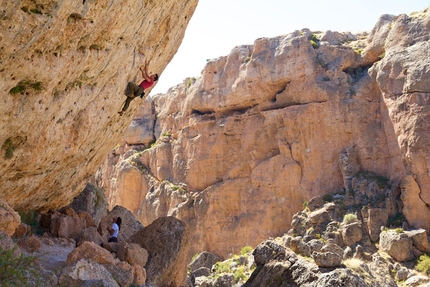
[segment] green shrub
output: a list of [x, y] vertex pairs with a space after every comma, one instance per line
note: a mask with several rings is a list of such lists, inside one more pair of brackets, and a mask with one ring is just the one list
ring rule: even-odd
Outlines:
[[319, 46], [315, 41], [311, 40], [310, 41], [310, 42], [313, 48], [315, 49], [319, 47]]
[[430, 275], [430, 258], [428, 255], [424, 254], [425, 255], [421, 255], [418, 260], [415, 269], [428, 275]]
[[226, 262], [217, 262], [215, 265], [214, 269], [216, 274], [227, 273], [231, 273], [231, 270], [229, 264]]
[[247, 275], [246, 277], [245, 271], [243, 266], [242, 266], [238, 268], [233, 272], [233, 274], [235, 283], [238, 283], [240, 280], [241, 279], [244, 281], [248, 280], [247, 279]]
[[308, 209], [308, 201], [304, 201], [302, 206], [304, 210], [305, 208], [305, 210]]
[[396, 233], [400, 234], [404, 232], [405, 231], [401, 228], [397, 228], [395, 229]]
[[30, 88], [36, 91], [41, 91], [42, 89], [42, 83], [38, 81], [36, 82], [29, 81], [25, 80], [22, 80], [14, 87], [8, 92], [11, 94], [18, 94], [22, 93], [29, 88]]
[[0, 278], [1, 286], [29, 286], [29, 280], [31, 277], [32, 281], [39, 281], [40, 277], [38, 269], [36, 263], [38, 258], [31, 256], [26, 256], [22, 255], [18, 257], [14, 257], [15, 248], [6, 250], [3, 250], [0, 246]]
[[8, 138], [4, 143], [1, 148], [5, 150], [5, 154], [4, 158], [7, 159], [11, 159], [13, 156], [14, 150], [15, 152], [15, 147], [12, 141], [12, 139]]
[[251, 246], [245, 246], [240, 250], [240, 254], [243, 255], [244, 255], [254, 250], [253, 249]]
[[311, 44], [314, 49], [317, 49], [319, 46], [319, 40], [315, 34], [312, 34], [311, 38], [309, 39]]
[[343, 222], [344, 224], [348, 224], [358, 221], [357, 215], [355, 214], [354, 214], [349, 213], [344, 215]]

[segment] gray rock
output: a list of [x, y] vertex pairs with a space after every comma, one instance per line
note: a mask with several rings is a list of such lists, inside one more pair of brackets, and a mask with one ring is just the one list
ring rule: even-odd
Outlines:
[[266, 240], [258, 245], [253, 252], [254, 260], [254, 261], [257, 266], [259, 265], [263, 265], [270, 261], [270, 260], [277, 259], [281, 259], [285, 258], [285, 251], [286, 251], [284, 247], [270, 240]]
[[363, 236], [363, 232], [361, 223], [359, 222], [354, 222], [349, 224], [342, 227], [342, 236], [344, 244], [348, 246], [351, 246], [355, 244], [361, 240]]
[[189, 268], [190, 266], [192, 272], [202, 267], [207, 267], [205, 268], [211, 269], [212, 267], [216, 262], [221, 260], [222, 259], [218, 256], [212, 253], [205, 251], [196, 256], [193, 260], [189, 265]]
[[316, 197], [314, 197], [311, 199], [309, 201], [307, 205], [307, 206], [311, 212], [323, 207], [325, 203], [324, 199], [320, 196]]
[[398, 233], [394, 230], [390, 230], [381, 233], [380, 238], [380, 249], [386, 252], [395, 260], [401, 262], [409, 261], [414, 259], [412, 247], [412, 239], [405, 233]]
[[418, 249], [423, 252], [428, 253], [430, 252], [430, 245], [428, 239], [426, 230], [422, 229], [419, 229], [415, 230], [408, 231], [404, 232], [411, 238], [412, 238], [413, 244]]
[[315, 261], [316, 265], [320, 267], [337, 267], [341, 265], [343, 258], [344, 257], [340, 255], [332, 252], [312, 252], [312, 257]]
[[368, 220], [367, 225], [369, 236], [371, 241], [376, 242], [379, 240], [379, 236], [381, 232], [381, 227], [387, 225], [388, 216], [388, 212], [387, 209], [373, 208], [369, 208], [368, 211]]
[[223, 274], [216, 278], [214, 283], [214, 287], [232, 287], [233, 283], [234, 283], [234, 279], [233, 274]]
[[210, 276], [211, 272], [211, 269], [210, 269], [206, 267], [201, 267], [192, 272], [192, 274], [194, 277], [195, 278], [203, 276], [207, 276], [206, 277]]
[[58, 277], [60, 286], [90, 286], [113, 287], [119, 287], [118, 283], [113, 279], [111, 274], [105, 267], [90, 260], [86, 259], [81, 259], [75, 263], [67, 266], [61, 270], [61, 272]]

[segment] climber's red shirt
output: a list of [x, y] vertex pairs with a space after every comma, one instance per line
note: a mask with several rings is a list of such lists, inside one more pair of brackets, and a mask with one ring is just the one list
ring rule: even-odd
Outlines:
[[145, 80], [140, 83], [140, 86], [145, 90], [150, 87], [154, 84], [154, 80], [152, 79], [151, 78], [149, 82]]

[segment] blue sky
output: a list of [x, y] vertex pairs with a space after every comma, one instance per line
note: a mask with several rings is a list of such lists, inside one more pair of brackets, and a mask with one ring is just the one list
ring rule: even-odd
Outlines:
[[158, 82], [150, 94], [165, 93], [171, 87], [181, 83], [186, 77], [199, 77], [208, 59], [228, 55], [235, 46], [246, 44], [253, 44], [256, 39], [262, 37], [272, 37], [281, 35], [305, 28], [315, 31], [370, 31], [374, 26], [378, 18], [383, 14], [408, 14], [428, 8], [430, 4], [430, 0], [303, 0], [299, 1], [283, 0], [200, 0], [196, 10], [188, 26], [181, 46], [173, 59], [162, 73]]

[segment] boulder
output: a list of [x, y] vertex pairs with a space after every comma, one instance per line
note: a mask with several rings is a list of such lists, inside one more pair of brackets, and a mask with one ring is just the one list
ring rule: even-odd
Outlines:
[[411, 239], [412, 237], [413, 245], [421, 251], [425, 253], [430, 253], [430, 246], [426, 230], [422, 229], [419, 229], [415, 230], [407, 231], [405, 232]]
[[351, 246], [355, 244], [361, 240], [363, 236], [363, 232], [361, 222], [354, 222], [349, 224], [342, 226], [342, 235], [343, 241], [346, 246]]
[[388, 230], [390, 231], [385, 231], [380, 234], [380, 238], [379, 245], [381, 250], [386, 252], [395, 260], [399, 262], [412, 261], [414, 258], [412, 247], [412, 239], [405, 233], [398, 233], [393, 230]]
[[104, 266], [93, 261], [88, 259], [80, 259], [72, 264], [68, 265], [62, 269], [58, 276], [59, 286], [88, 286], [91, 281], [90, 286], [109, 287], [119, 287], [118, 283], [114, 279], [111, 274]]
[[207, 277], [211, 275], [211, 269], [210, 269], [206, 267], [201, 267], [193, 271], [192, 272], [192, 276], [195, 278], [203, 276], [205, 276]]
[[254, 260], [254, 261], [257, 266], [266, 264], [268, 262], [275, 259], [283, 259], [285, 256], [286, 249], [282, 246], [271, 240], [265, 240], [256, 247], [253, 252]]
[[343, 249], [339, 246], [336, 244], [329, 244], [331, 243], [327, 244], [322, 247], [320, 252], [316, 251], [311, 254], [312, 258], [314, 259], [316, 264], [320, 267], [335, 267], [339, 266], [342, 262], [343, 258]]
[[118, 237], [118, 241], [123, 241], [128, 239], [132, 235], [139, 231], [144, 226], [139, 222], [137, 221], [135, 217], [130, 211], [125, 208], [121, 206], [117, 205], [112, 210], [108, 215], [101, 220], [98, 227], [98, 231], [104, 239], [105, 237], [106, 241], [109, 235], [107, 228], [111, 228], [113, 217], [121, 217], [122, 221], [119, 232]]
[[94, 262], [101, 264], [114, 264], [115, 262], [114, 258], [109, 251], [92, 242], [86, 241], [79, 246], [70, 253], [67, 258], [67, 263], [70, 264], [74, 263], [82, 259], [90, 259]]
[[146, 273], [146, 269], [141, 266], [136, 264], [137, 265], [133, 265], [133, 271], [134, 275], [133, 282], [134, 285], [144, 285], [146, 282], [146, 277], [147, 277]]
[[59, 212], [67, 216], [72, 217], [78, 218], [79, 216], [76, 212], [72, 207], [66, 206], [68, 207], [61, 208]]
[[312, 255], [311, 255], [315, 262], [319, 267], [337, 267], [341, 265], [343, 258], [343, 256], [330, 252], [313, 252]]
[[146, 264], [148, 260], [148, 252], [138, 244], [134, 243], [121, 242], [118, 246], [117, 256], [121, 261], [125, 261], [129, 263], [131, 265], [138, 265], [144, 267], [145, 267]]
[[395, 275], [395, 279], [399, 281], [405, 281], [407, 278], [409, 274], [410, 273], [408, 269], [404, 267], [400, 267], [402, 268], [399, 268], [399, 270], [397, 270]]
[[301, 236], [297, 236], [297, 237], [292, 238], [290, 244], [290, 248], [296, 253], [305, 256], [310, 256], [310, 246], [308, 246]]
[[78, 217], [84, 219], [84, 220], [86, 224], [84, 225], [88, 228], [89, 227], [96, 227], [96, 226], [93, 219], [89, 213], [85, 211], [83, 211], [78, 213]]
[[427, 203], [422, 200], [421, 194], [421, 190], [418, 184], [412, 175], [408, 175], [403, 178], [400, 184], [401, 190], [401, 198], [404, 205], [403, 209], [403, 213], [406, 217], [407, 221], [411, 223], [413, 227], [418, 228], [422, 228], [430, 232], [430, 221], [427, 219], [430, 218], [430, 211], [427, 206]]
[[15, 233], [13, 234], [13, 238], [21, 238], [26, 236], [30, 236], [31, 234], [31, 227], [28, 225], [24, 223], [20, 223], [18, 227], [15, 229]]
[[327, 223], [331, 220], [330, 215], [330, 213], [325, 208], [321, 208], [312, 212], [308, 215], [308, 219], [310, 224], [315, 225]]
[[13, 251], [12, 257], [19, 257], [21, 254], [21, 249], [16, 245], [12, 239], [8, 234], [1, 230], [0, 231], [0, 249], [4, 251], [6, 251], [12, 249]]
[[315, 251], [320, 251], [323, 246], [324, 246], [324, 242], [318, 239], [313, 239], [306, 243], [307, 244], [309, 248], [311, 253]]
[[348, 269], [342, 268], [337, 268], [330, 272], [326, 272], [322, 273], [318, 279], [313, 282], [313, 286], [324, 287], [340, 286], [351, 287], [359, 287], [382, 286], [387, 287], [389, 286], [393, 287], [397, 285], [390, 284], [380, 285], [373, 285], [374, 283], [372, 281], [369, 285], [364, 278], [358, 274]]
[[349, 259], [349, 258], [353, 257], [354, 253], [353, 249], [349, 246], [348, 246], [344, 249], [343, 256], [343, 260]]
[[212, 267], [216, 262], [221, 260], [221, 257], [218, 256], [212, 253], [205, 251], [196, 256], [189, 265], [188, 265], [191, 271], [192, 272], [193, 272], [200, 268], [205, 267], [209, 269], [213, 268]]
[[4, 231], [6, 233], [10, 236], [13, 236], [17, 227], [19, 226], [21, 222], [19, 214], [12, 209], [7, 203], [7, 202], [0, 198], [0, 231]]
[[147, 282], [155, 285], [166, 286], [179, 286], [185, 281], [187, 270], [187, 257], [189, 245], [189, 235], [185, 223], [173, 217], [160, 217], [148, 226], [141, 229], [129, 238], [129, 242], [136, 243], [148, 251], [148, 263], [146, 264]]
[[60, 214], [52, 215], [50, 225], [50, 230], [53, 235], [57, 237], [68, 238], [72, 238], [76, 241], [78, 241], [83, 231], [86, 227], [85, 220], [81, 219], [75, 212], [76, 216], [71, 216]]
[[222, 274], [217, 278], [216, 278], [214, 283], [214, 287], [232, 287], [234, 283], [234, 278], [233, 274]]
[[308, 208], [311, 212], [321, 208], [324, 206], [325, 202], [321, 195], [310, 199], [307, 205]]
[[329, 244], [325, 244], [321, 249], [321, 252], [329, 252], [333, 253], [337, 255], [343, 255], [343, 251], [344, 252], [342, 248], [336, 244], [331, 243], [327, 243]]
[[381, 232], [381, 227], [387, 225], [388, 216], [388, 212], [387, 209], [375, 208], [369, 208], [368, 211], [368, 216], [367, 227], [369, 235], [371, 241], [376, 242], [379, 240], [379, 235]]
[[200, 277], [195, 278], [195, 285], [193, 286], [206, 287], [213, 287], [214, 285], [214, 279], [202, 276]]
[[84, 242], [86, 241], [93, 242], [98, 245], [100, 245], [104, 242], [102, 238], [98, 232], [96, 227], [90, 227], [85, 229], [84, 229], [82, 234], [80, 237], [78, 243], [77, 241], [77, 246], [79, 246]]
[[134, 271], [131, 265], [127, 264], [103, 264], [103, 265], [106, 269], [120, 286], [130, 286], [133, 284], [134, 280]]
[[31, 253], [38, 251], [41, 246], [41, 241], [35, 236], [33, 235], [29, 237], [20, 238], [17, 242], [17, 244], [21, 249]]
[[428, 287], [429, 285], [429, 279], [427, 276], [423, 275], [413, 275], [415, 276], [411, 276], [404, 282], [405, 286], [416, 287]]

